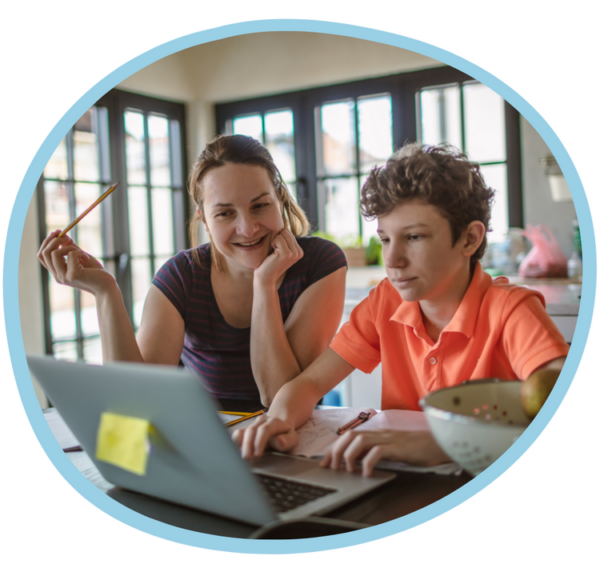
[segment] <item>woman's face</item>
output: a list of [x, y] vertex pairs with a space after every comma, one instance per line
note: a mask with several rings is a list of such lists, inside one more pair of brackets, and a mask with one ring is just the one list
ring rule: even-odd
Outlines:
[[213, 246], [226, 259], [228, 266], [257, 269], [270, 252], [273, 239], [284, 226], [281, 206], [267, 171], [259, 166], [239, 164], [227, 164], [224, 166], [213, 169], [204, 177], [202, 185], [204, 189], [203, 205], [205, 228], [212, 238]]

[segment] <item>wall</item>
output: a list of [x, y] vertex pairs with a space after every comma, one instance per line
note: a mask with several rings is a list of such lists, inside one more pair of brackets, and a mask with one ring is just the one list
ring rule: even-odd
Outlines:
[[[41, 270], [36, 255], [39, 245], [39, 241], [37, 228], [38, 224], [38, 217], [37, 204], [34, 197], [27, 212], [21, 243], [18, 280], [19, 284], [19, 309], [25, 350], [27, 354], [44, 355], [45, 351], [43, 329], [43, 309], [41, 289]], [[46, 408], [48, 404], [45, 395], [33, 377], [32, 378], [36, 394], [42, 408]]]
[[544, 223], [550, 228], [556, 237], [562, 250], [568, 259], [572, 250], [572, 220], [577, 218], [573, 202], [569, 201], [556, 202], [552, 199], [549, 182], [540, 159], [550, 154], [550, 150], [539, 134], [525, 119], [521, 118], [522, 173], [523, 177], [524, 215], [525, 223], [537, 224]]

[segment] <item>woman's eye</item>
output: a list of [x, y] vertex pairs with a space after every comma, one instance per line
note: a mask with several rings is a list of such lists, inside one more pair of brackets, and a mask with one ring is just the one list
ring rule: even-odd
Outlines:
[[230, 213], [229, 211], [225, 211], [223, 212], [217, 213], [215, 216], [215, 218], [222, 218], [226, 217], [230, 215]]
[[389, 243], [389, 239], [387, 238], [380, 238], [380, 239], [382, 243], [382, 244], [386, 244]]
[[269, 203], [261, 203], [259, 204], [255, 204], [254, 207], [256, 209], [261, 209], [266, 207], [269, 206]]

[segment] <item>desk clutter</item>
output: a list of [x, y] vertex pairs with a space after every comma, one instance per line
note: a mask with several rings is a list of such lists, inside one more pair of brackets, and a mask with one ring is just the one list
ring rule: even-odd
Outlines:
[[[309, 458], [322, 458], [331, 444], [339, 438], [338, 429], [342, 428], [362, 414], [368, 414], [369, 418], [361, 419], [360, 430], [394, 429], [412, 431], [429, 429], [426, 415], [421, 412], [398, 410], [377, 411], [370, 408], [329, 408], [327, 409], [315, 409], [309, 420], [297, 430], [299, 437], [298, 445], [291, 451], [291, 455]], [[160, 433], [146, 420], [108, 413], [103, 413], [98, 431], [96, 458], [138, 475], [144, 475], [148, 458], [152, 451], [152, 443], [160, 441]], [[51, 431], [64, 451], [81, 450], [80, 444], [55, 408], [45, 409], [44, 414]], [[461, 473], [461, 468], [454, 462], [431, 467], [418, 467], [399, 462], [383, 460], [378, 464], [377, 469], [448, 475]], [[230, 432], [250, 425], [254, 419], [245, 417], [245, 413], [218, 412], [220, 419]], [[257, 412], [247, 416], [258, 416]]]

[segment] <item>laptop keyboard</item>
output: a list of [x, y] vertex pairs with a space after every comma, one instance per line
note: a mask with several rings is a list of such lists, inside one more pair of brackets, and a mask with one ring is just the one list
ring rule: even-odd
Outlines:
[[259, 480], [264, 488], [271, 503], [277, 512], [286, 512], [331, 493], [335, 492], [338, 490], [313, 484], [303, 483], [281, 478], [255, 473], [255, 475]]

